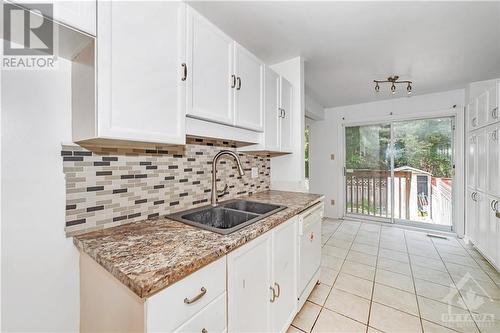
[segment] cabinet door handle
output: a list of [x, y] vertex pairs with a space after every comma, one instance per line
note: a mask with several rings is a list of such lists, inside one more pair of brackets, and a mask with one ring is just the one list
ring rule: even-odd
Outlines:
[[181, 79], [182, 81], [186, 81], [187, 79], [187, 67], [186, 63], [182, 63], [181, 66], [183, 70], [183, 75]]
[[237, 88], [235, 89], [239, 90], [241, 89], [242, 81], [240, 77], [238, 77], [236, 78], [237, 82]]
[[274, 302], [276, 298], [276, 294], [274, 288], [270, 286], [269, 288], [272, 293], [270, 300], [271, 304], [272, 303]]
[[202, 287], [199, 294], [192, 298], [191, 299], [187, 298], [184, 299], [184, 303], [187, 304], [191, 304], [197, 301], [203, 297], [206, 293], [207, 291], [205, 287]]
[[204, 327], [201, 331], [203, 333], [208, 333], [208, 329], [207, 331]]
[[282, 118], [282, 109], [280, 108], [278, 108], [279, 113], [278, 111], [278, 117], [281, 118]]
[[472, 126], [475, 127], [477, 126], [477, 119], [475, 116], [472, 120]]
[[494, 130], [491, 134], [491, 138], [494, 142], [495, 141], [498, 139], [498, 134], [497, 136], [498, 130]]
[[286, 116], [286, 111], [283, 107], [282, 111], [283, 109], [283, 118], [287, 117]]
[[231, 75], [231, 88], [235, 88], [236, 86], [236, 77], [233, 73], [233, 75]]
[[497, 210], [498, 205], [498, 201], [496, 200], [492, 200], [490, 204], [490, 206], [492, 210], [492, 211], [496, 212]]
[[276, 297], [277, 298], [281, 297], [280, 296], [280, 286], [279, 284], [275, 282], [274, 285], [275, 285], [277, 290]]
[[493, 108], [491, 114], [493, 119], [497, 119], [498, 117], [498, 107], [494, 107], [496, 108]]

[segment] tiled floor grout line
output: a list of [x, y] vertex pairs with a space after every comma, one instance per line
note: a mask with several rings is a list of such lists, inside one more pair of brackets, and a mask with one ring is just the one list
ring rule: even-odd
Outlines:
[[[369, 325], [371, 317], [371, 311], [373, 303], [381, 304], [392, 309], [413, 316], [417, 315], [373, 300], [374, 296], [377, 273], [379, 266], [380, 252], [382, 248], [382, 236], [383, 224], [370, 224], [357, 221], [352, 221], [359, 223], [356, 228], [352, 229], [353, 233], [349, 238], [350, 243], [343, 257], [334, 255], [326, 254], [341, 260], [341, 263], [338, 269], [325, 266], [329, 269], [337, 271], [337, 273], [329, 289], [322, 305], [318, 304], [313, 301], [308, 301], [315, 305], [320, 307], [319, 313], [315, 317], [314, 321], [309, 332], [305, 332], [304, 330], [292, 325], [301, 332], [310, 333], [315, 327], [321, 315], [325, 313], [325, 309], [331, 312], [346, 318], [350, 320], [366, 326], [365, 333], [368, 333], [368, 330], [373, 327]], [[368, 256], [367, 252], [361, 252], [354, 249], [355, 244], [360, 244], [375, 247], [374, 242], [368, 242], [364, 243], [363, 239], [366, 235], [362, 237], [360, 235], [363, 225], [378, 225], [378, 243], [373, 278], [371, 295], [369, 301], [368, 314], [366, 324], [358, 319], [351, 318], [349, 313], [349, 315], [331, 309], [325, 306], [326, 302], [332, 294], [335, 285], [341, 273], [346, 274], [366, 281], [370, 280], [360, 276], [346, 272], [341, 272], [348, 261], [348, 255], [353, 252], [359, 252]], [[421, 308], [419, 301], [419, 297], [444, 304], [438, 300], [424, 296], [419, 296], [417, 292], [415, 277], [413, 269], [413, 263], [410, 251], [409, 240], [406, 230], [397, 228], [403, 232], [401, 240], [404, 240], [405, 252], [389, 248], [387, 250], [405, 253], [408, 260], [408, 265], [410, 269], [410, 274], [412, 281], [413, 289], [422, 333], [424, 332], [424, 320], [443, 328], [458, 332], [455, 328], [451, 328], [437, 322], [422, 317]], [[458, 292], [463, 298], [462, 291], [458, 290], [457, 286], [448, 269], [441, 254], [438, 249], [438, 244], [430, 238], [431, 246], [436, 252], [448, 275], [451, 279], [452, 284]], [[338, 225], [321, 247], [330, 246], [337, 246], [327, 244], [333, 239], [336, 234], [343, 232], [342, 227], [351, 228], [351, 224], [346, 225], [344, 220], [340, 220]], [[474, 261], [489, 278], [490, 280], [494, 280], [483, 268], [473, 256], [465, 249], [468, 256], [473, 258]], [[476, 328], [481, 332], [478, 324], [475, 320], [467, 304], [464, 305], [472, 319]], [[417, 238], [411, 241], [416, 242], [414, 246], [419, 246], [418, 243], [422, 243], [425, 248], [429, 244]], [[406, 275], [397, 269], [385, 269], [395, 274]], [[450, 285], [444, 285], [431, 280], [423, 279], [423, 281], [436, 284], [441, 286], [450, 287]], [[443, 270], [437, 269], [421, 265], [416, 265], [426, 269], [443, 272]], [[382, 285], [402, 291], [407, 292], [409, 291], [381, 283]], [[356, 264], [372, 266], [363, 262], [351, 261]], [[365, 297], [359, 296], [350, 292], [345, 291], [345, 293], [365, 299]], [[405, 263], [402, 261], [390, 258], [386, 258], [398, 262]], [[465, 246], [458, 241], [460, 245], [456, 248], [462, 248]], [[457, 265], [463, 266], [467, 268], [467, 265], [457, 263]], [[423, 255], [415, 254], [415, 255], [425, 258], [427, 257]], [[338, 238], [343, 241], [347, 241], [347, 238]], [[372, 233], [371, 229], [364, 232]], [[351, 229], [347, 229], [347, 230], [350, 235]], [[362, 241], [356, 241], [360, 237]], [[344, 246], [340, 248], [345, 250]], [[452, 251], [450, 254], [454, 254]]]
[[415, 276], [414, 278], [412, 263], [410, 254], [407, 240], [406, 233], [407, 232], [403, 231], [403, 235], [405, 243], [406, 251], [407, 249], [408, 263], [410, 268], [410, 272], [414, 290], [417, 307], [418, 314], [421, 326], [421, 329], [422, 333], [424, 333], [424, 329], [422, 316], [421, 315], [420, 306], [418, 298], [415, 280]]
[[[447, 266], [440, 253], [433, 240], [431, 238], [431, 242], [435, 250], [443, 263], [453, 285], [456, 289], [460, 296], [464, 299], [461, 291], [457, 286], [454, 279], [453, 278], [449, 271]], [[463, 302], [467, 310], [472, 320], [479, 332], [481, 332], [481, 330], [478, 325], [474, 319], [473, 315], [465, 301]]]
[[[311, 332], [312, 332], [316, 323], [319, 318], [325, 307], [324, 306], [334, 287], [336, 281], [337, 281], [338, 277], [340, 274], [343, 266], [346, 260], [348, 254], [352, 247], [354, 243], [354, 239], [356, 238], [358, 232], [361, 225], [361, 222], [356, 232], [356, 234], [353, 240], [352, 241], [347, 253], [342, 262], [342, 263], [339, 268], [337, 276], [336, 276], [328, 293], [323, 304], [321, 305], [321, 309], [314, 322], [311, 328]], [[344, 221], [341, 222], [341, 223], [329, 239], [331, 239], [334, 235], [334, 234], [338, 232], [341, 226], [343, 225]]]
[[[485, 269], [483, 269], [483, 267], [478, 261], [475, 256], [471, 255], [469, 249], [465, 248], [465, 247], [459, 240], [458, 242], [460, 245], [466, 252], [476, 263], [479, 266], [480, 270], [484, 272], [489, 278], [493, 283], [496, 286], [500, 288], [500, 287]], [[486, 262], [491, 266], [491, 265], [485, 258]], [[473, 250], [476, 248], [472, 247]], [[482, 257], [482, 254], [481, 255]]]
[[375, 283], [377, 274], [378, 262], [379, 260], [380, 244], [382, 233], [382, 227], [380, 224], [379, 229], [379, 233], [377, 251], [377, 257], [375, 263], [375, 269], [373, 278], [372, 289], [369, 308], [368, 313], [367, 324], [366, 333], [368, 333], [368, 330], [370, 322], [371, 310], [373, 302], [373, 298], [375, 287]]

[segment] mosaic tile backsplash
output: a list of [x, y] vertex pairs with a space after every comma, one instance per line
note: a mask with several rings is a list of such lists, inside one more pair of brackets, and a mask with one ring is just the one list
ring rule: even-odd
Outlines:
[[[209, 204], [211, 188], [211, 164], [213, 156], [222, 149], [236, 150], [227, 142], [225, 147], [216, 146], [212, 143], [196, 139], [195, 144], [157, 149], [100, 148], [88, 150], [76, 145], [63, 145], [61, 153], [66, 181], [66, 235], [70, 236], [104, 228], [160, 216], [182, 210]], [[232, 159], [220, 158], [218, 166], [218, 189], [222, 189], [228, 183], [228, 194], [219, 200], [226, 200], [244, 194], [249, 194], [268, 190], [270, 185], [270, 159], [266, 157], [241, 154], [239, 155], [246, 174], [241, 178]], [[251, 178], [251, 167], [258, 167], [258, 178]]]

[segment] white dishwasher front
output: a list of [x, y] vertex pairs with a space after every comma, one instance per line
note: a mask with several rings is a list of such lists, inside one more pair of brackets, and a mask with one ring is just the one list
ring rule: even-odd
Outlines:
[[305, 302], [319, 278], [321, 259], [321, 223], [323, 216], [324, 204], [320, 202], [305, 211], [299, 215], [299, 226], [298, 230], [299, 244], [298, 287], [298, 301], [299, 309]]

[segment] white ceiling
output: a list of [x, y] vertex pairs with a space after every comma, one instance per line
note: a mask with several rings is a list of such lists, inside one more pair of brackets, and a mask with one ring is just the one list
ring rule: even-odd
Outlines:
[[[383, 79], [393, 74], [414, 81], [414, 95], [449, 90], [464, 87], [466, 83], [500, 76], [500, 2], [297, 2], [293, 1], [255, 2], [251, 1], [215, 2], [190, 2], [200, 12], [267, 63], [272, 64], [300, 55], [305, 58], [306, 89], [322, 104], [326, 107], [354, 104], [393, 97], [388, 92], [389, 86], [382, 86], [380, 95], [374, 93], [372, 79]], [[405, 95], [405, 86], [401, 86], [396, 98]]]

